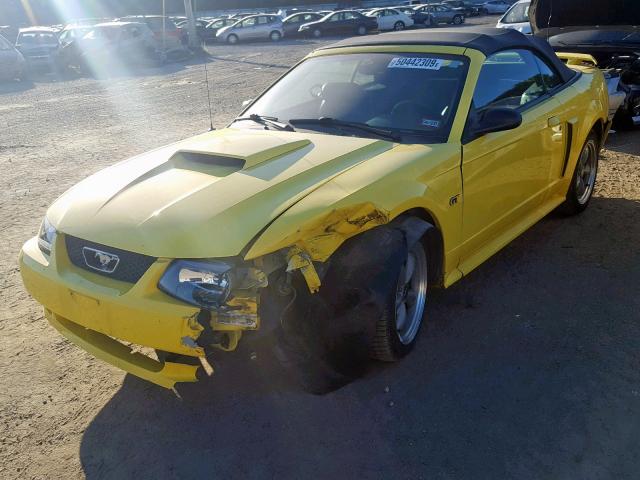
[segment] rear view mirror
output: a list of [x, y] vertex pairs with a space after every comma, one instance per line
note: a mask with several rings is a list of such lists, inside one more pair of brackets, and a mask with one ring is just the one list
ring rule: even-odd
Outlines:
[[473, 138], [476, 138], [489, 133], [511, 130], [520, 126], [522, 122], [522, 117], [520, 113], [513, 109], [507, 108], [490, 108], [479, 114], [479, 118], [476, 123], [472, 131]]

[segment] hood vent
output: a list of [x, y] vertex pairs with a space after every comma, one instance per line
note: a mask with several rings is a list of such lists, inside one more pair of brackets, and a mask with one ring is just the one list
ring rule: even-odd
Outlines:
[[245, 164], [245, 160], [241, 158], [228, 156], [218, 155], [213, 153], [182, 151], [178, 151], [169, 160], [177, 166], [183, 162], [204, 164], [213, 166], [230, 167], [239, 170], [243, 168]]

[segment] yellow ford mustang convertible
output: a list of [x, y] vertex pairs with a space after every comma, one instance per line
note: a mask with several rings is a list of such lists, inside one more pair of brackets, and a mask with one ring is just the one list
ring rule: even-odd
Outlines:
[[[225, 129], [204, 134], [116, 164], [76, 185], [51, 205], [38, 235], [25, 243], [19, 258], [24, 285], [43, 307], [48, 321], [71, 341], [100, 358], [138, 376], [165, 387], [196, 380], [202, 371], [209, 373], [228, 353], [259, 338], [272, 338], [276, 356], [310, 388], [318, 390], [351, 374], [367, 358], [396, 361], [412, 350], [425, 316], [425, 303], [431, 288], [451, 286], [555, 208], [572, 215], [586, 209], [594, 189], [600, 149], [609, 130], [607, 89], [600, 71], [565, 66], [545, 42], [508, 29], [404, 32], [352, 39], [315, 51], [268, 89]], [[147, 347], [149, 354], [131, 351], [132, 344]]]

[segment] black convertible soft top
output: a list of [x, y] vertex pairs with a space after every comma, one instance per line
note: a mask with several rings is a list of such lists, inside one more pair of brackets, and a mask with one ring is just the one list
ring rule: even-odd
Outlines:
[[322, 49], [363, 46], [402, 45], [420, 45], [457, 46], [477, 50], [488, 56], [500, 51], [508, 49], [525, 49], [534, 50], [556, 68], [565, 82], [573, 78], [577, 73], [565, 66], [557, 56], [549, 44], [543, 38], [525, 35], [513, 29], [481, 28], [459, 28], [455, 29], [437, 29], [427, 30], [423, 29], [410, 31], [394, 32], [376, 35], [359, 37], [352, 37], [321, 48]]

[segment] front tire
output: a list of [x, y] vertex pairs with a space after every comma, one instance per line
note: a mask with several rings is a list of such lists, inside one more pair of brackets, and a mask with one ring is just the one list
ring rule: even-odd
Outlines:
[[399, 21], [395, 23], [394, 28], [395, 31], [401, 31], [405, 29], [405, 25], [404, 22], [400, 21]]
[[575, 215], [584, 211], [587, 207], [592, 197], [595, 187], [599, 160], [600, 140], [593, 131], [588, 137], [579, 156], [565, 201], [559, 208], [560, 212], [566, 215]]
[[279, 31], [272, 31], [270, 35], [270, 40], [274, 42], [277, 42], [281, 40], [282, 36]]
[[455, 15], [453, 19], [453, 24], [456, 25], [461, 25], [463, 22], [463, 17], [458, 15]]
[[233, 45], [238, 43], [238, 39], [237, 35], [233, 34], [232, 34], [227, 37], [227, 43]]
[[387, 305], [381, 318], [377, 321], [375, 336], [371, 348], [371, 354], [373, 358], [387, 362], [398, 361], [409, 353], [415, 344], [424, 317], [428, 287], [428, 268], [427, 255], [423, 243], [419, 240], [407, 253], [397, 279], [396, 285], [387, 300]]
[[319, 29], [317, 28], [312, 31], [312, 36], [315, 38], [320, 38], [322, 35], [322, 31]]
[[363, 36], [361, 35], [366, 35], [367, 31], [366, 27], [364, 25], [360, 25], [357, 29], [356, 31], [357, 35]]

